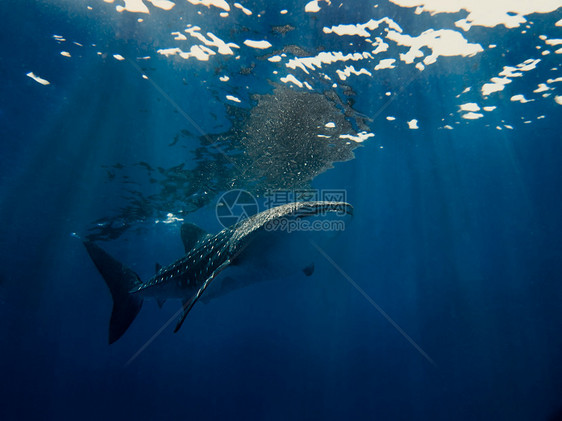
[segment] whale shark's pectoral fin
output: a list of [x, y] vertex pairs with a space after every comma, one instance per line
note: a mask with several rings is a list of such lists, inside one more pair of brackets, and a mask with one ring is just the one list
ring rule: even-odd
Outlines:
[[183, 311], [174, 330], [174, 334], [180, 329], [186, 317], [192, 308], [195, 303], [203, 293], [208, 286], [212, 280], [214, 276], [207, 279], [201, 288], [189, 299], [183, 302]]
[[181, 315], [174, 329], [174, 333], [176, 333], [181, 327], [186, 317], [198, 298], [199, 292], [201, 289], [188, 300], [183, 301], [183, 310]]
[[195, 303], [201, 296], [206, 289], [210, 284], [215, 277], [226, 267], [230, 264], [230, 260], [227, 260], [218, 267], [191, 298], [183, 302], [183, 311], [174, 330], [174, 334], [180, 329], [186, 317], [192, 308]]

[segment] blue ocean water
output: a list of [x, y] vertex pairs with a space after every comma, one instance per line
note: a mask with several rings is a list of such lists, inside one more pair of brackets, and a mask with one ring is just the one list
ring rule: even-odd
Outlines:
[[[1, 419], [197, 419], [556, 420], [562, 412], [562, 245], [560, 45], [562, 34], [560, 2], [538, 1], [536, 8], [496, 10], [492, 4], [484, 15], [498, 20], [482, 22], [469, 8], [484, 10], [485, 2], [468, 2], [457, 11], [443, 11], [430, 1], [354, 2], [281, 2], [181, 1], [168, 2], [130, 1], [4, 1], [0, 4], [2, 52], [0, 110], [0, 258], [1, 372], [0, 411]], [[215, 233], [221, 228], [214, 211], [219, 195], [232, 188], [245, 188], [262, 202], [267, 189], [306, 189], [343, 191], [355, 210], [353, 220], [318, 255], [313, 276], [259, 283], [194, 308], [178, 334], [169, 325], [133, 361], [129, 361], [177, 311], [181, 302], [169, 300], [162, 309], [149, 300], [125, 335], [111, 346], [106, 343], [112, 297], [78, 238], [93, 240], [145, 279], [153, 275], [155, 262], [169, 263], [184, 254], [179, 233], [182, 218]], [[463, 30], [463, 18], [474, 24]]]

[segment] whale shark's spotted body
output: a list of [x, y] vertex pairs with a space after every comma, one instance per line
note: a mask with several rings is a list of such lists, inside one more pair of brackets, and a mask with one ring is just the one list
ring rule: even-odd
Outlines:
[[186, 252], [184, 256], [166, 267], [159, 268], [156, 274], [143, 284], [136, 273], [124, 266], [92, 242], [84, 243], [92, 259], [105, 280], [112, 294], [114, 305], [110, 323], [109, 342], [113, 343], [123, 335], [140, 310], [144, 298], [156, 298], [160, 303], [169, 298], [178, 298], [183, 300], [183, 312], [176, 326], [175, 332], [180, 328], [183, 321], [193, 306], [216, 276], [224, 269], [236, 261], [259, 232], [265, 230], [272, 223], [284, 218], [301, 218], [331, 212], [335, 212], [341, 215], [352, 214], [353, 209], [350, 204], [343, 202], [315, 201], [311, 202], [295, 202], [269, 209], [246, 219], [213, 235], [206, 234], [196, 226], [187, 224], [182, 227], [182, 235]]

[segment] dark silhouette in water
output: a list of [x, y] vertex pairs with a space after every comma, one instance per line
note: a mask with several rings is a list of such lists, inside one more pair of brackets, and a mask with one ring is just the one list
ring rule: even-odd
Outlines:
[[[145, 172], [147, 183], [157, 188], [157, 193], [146, 195], [147, 187], [133, 182], [126, 173], [128, 169], [119, 163], [108, 167], [110, 182], [121, 181], [125, 186], [127, 204], [110, 216], [106, 216], [95, 221], [87, 237], [90, 241], [116, 239], [129, 229], [149, 219], [165, 219], [167, 214], [184, 215], [197, 210], [213, 201], [218, 193], [232, 189], [241, 188], [260, 196], [269, 190], [307, 188], [316, 176], [333, 167], [333, 163], [354, 159], [354, 151], [360, 144], [341, 135], [357, 135], [357, 130], [368, 130], [361, 117], [339, 99], [335, 93], [328, 91], [323, 94], [297, 91], [278, 85], [272, 94], [254, 96], [256, 105], [249, 110], [233, 107], [227, 108], [233, 127], [226, 133], [199, 137], [200, 146], [193, 151], [194, 168], [186, 168], [185, 163], [168, 168], [155, 167], [144, 161], [134, 164], [134, 169]], [[185, 131], [175, 137], [173, 144], [178, 143], [180, 137], [190, 134]]]
[[[340, 214], [352, 214], [353, 209], [350, 204], [343, 202], [296, 202], [272, 208], [252, 216], [214, 235], [207, 235], [199, 228], [190, 224], [182, 226], [182, 235], [186, 252], [185, 256], [166, 267], [157, 267], [157, 273], [143, 284], [137, 274], [119, 262], [90, 240], [84, 243], [89, 254], [105, 281], [112, 295], [113, 305], [109, 331], [109, 344], [113, 343], [122, 336], [136, 317], [145, 298], [156, 298], [161, 306], [167, 298], [182, 299], [183, 310], [174, 331], [179, 330], [185, 318], [195, 303], [215, 278], [230, 265], [239, 265], [256, 257], [248, 254], [261, 254], [255, 259], [261, 264], [268, 259], [260, 255], [269, 249], [273, 239], [266, 234], [277, 235], [267, 227], [275, 226], [281, 219], [302, 218], [332, 212]], [[230, 278], [223, 279], [213, 297], [247, 285], [249, 277], [245, 276], [240, 282]], [[302, 270], [308, 277], [312, 274], [314, 266], [310, 264]], [[281, 266], [287, 266], [287, 257], [282, 257]], [[260, 276], [264, 276], [264, 272], [260, 271]]]

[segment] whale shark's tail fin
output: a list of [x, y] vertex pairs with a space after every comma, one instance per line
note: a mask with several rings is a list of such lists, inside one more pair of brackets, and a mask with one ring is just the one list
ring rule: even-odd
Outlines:
[[113, 308], [110, 321], [109, 332], [109, 344], [113, 343], [122, 336], [136, 317], [142, 306], [142, 299], [128, 292], [136, 286], [139, 285], [141, 281], [136, 273], [119, 262], [94, 243], [86, 240], [84, 244], [92, 260], [105, 281], [111, 293], [113, 301]]

